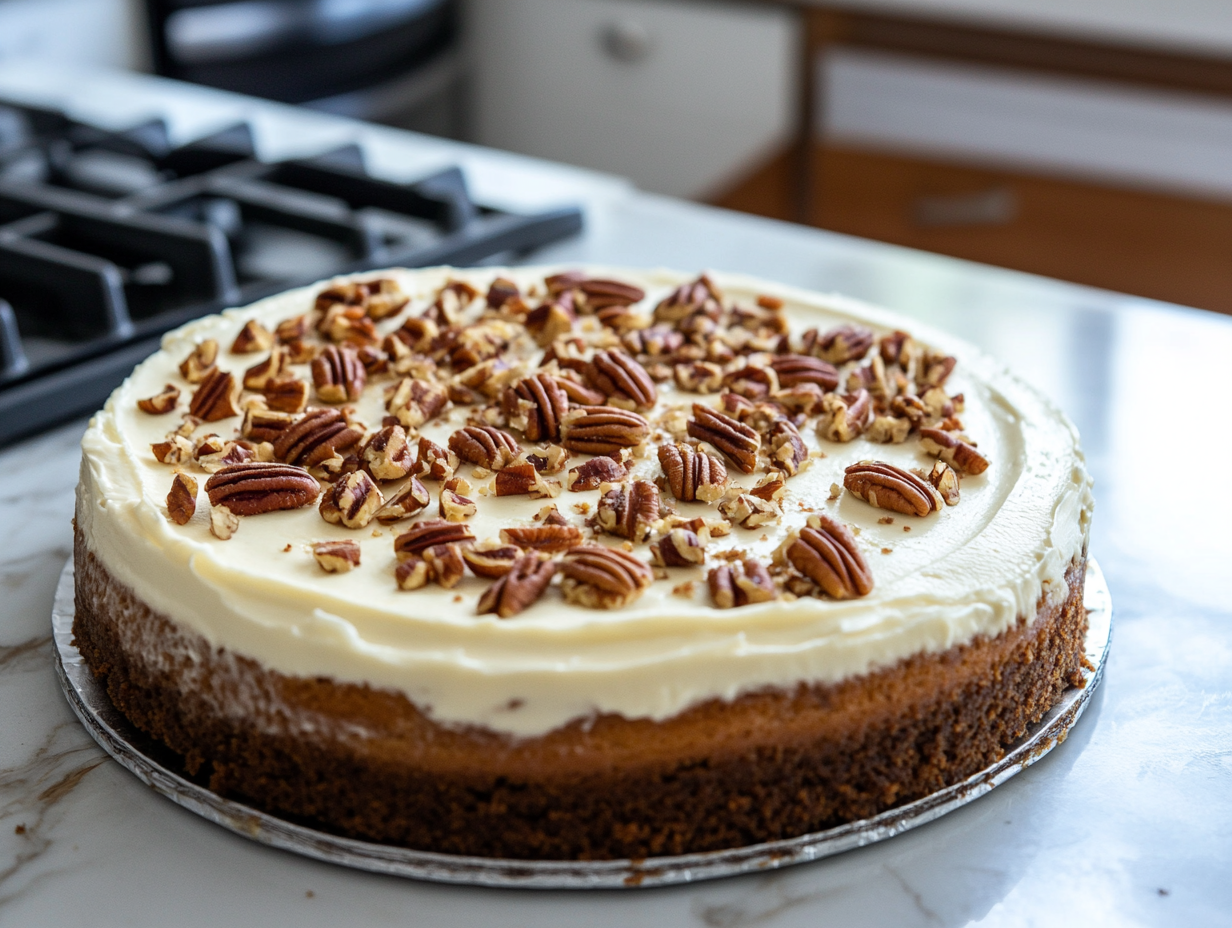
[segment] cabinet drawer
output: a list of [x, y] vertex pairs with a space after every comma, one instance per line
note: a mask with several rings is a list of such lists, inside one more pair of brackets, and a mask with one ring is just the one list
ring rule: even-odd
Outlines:
[[681, 196], [706, 196], [792, 138], [796, 116], [797, 17], [793, 12], [773, 7], [746, 7], [715, 3], [618, 0], [473, 0], [469, 11], [475, 83], [474, 132], [481, 143], [624, 175], [646, 189]]

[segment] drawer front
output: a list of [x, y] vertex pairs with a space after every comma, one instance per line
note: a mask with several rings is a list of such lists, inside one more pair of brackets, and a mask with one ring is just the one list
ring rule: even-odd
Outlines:
[[646, 189], [681, 196], [705, 197], [790, 140], [796, 119], [797, 16], [783, 9], [698, 2], [627, 2], [623, 0], [473, 0], [469, 9], [475, 94], [475, 135], [481, 143], [624, 175]]

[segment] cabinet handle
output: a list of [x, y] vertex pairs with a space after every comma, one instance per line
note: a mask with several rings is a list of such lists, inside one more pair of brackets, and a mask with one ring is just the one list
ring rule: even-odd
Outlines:
[[642, 23], [633, 19], [622, 19], [605, 24], [599, 31], [599, 44], [610, 58], [622, 63], [631, 64], [645, 59], [651, 53], [653, 42], [650, 33]]
[[917, 226], [930, 228], [974, 226], [1006, 225], [1017, 217], [1018, 205], [1014, 192], [1009, 187], [996, 187], [987, 190], [964, 194], [920, 196], [913, 201], [910, 208], [910, 219]]

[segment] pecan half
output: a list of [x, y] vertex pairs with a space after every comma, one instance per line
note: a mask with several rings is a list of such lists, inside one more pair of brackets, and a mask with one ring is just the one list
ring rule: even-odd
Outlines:
[[786, 388], [802, 383], [810, 383], [818, 385], [824, 391], [830, 391], [837, 388], [839, 380], [837, 369], [831, 364], [818, 358], [797, 354], [788, 354], [774, 357], [771, 361], [771, 366], [777, 375], [780, 386]]
[[212, 368], [204, 376], [190, 401], [189, 414], [207, 422], [219, 421], [239, 414], [238, 402], [240, 387], [231, 373]]
[[574, 452], [596, 454], [611, 454], [625, 448], [631, 448], [645, 441], [650, 432], [649, 424], [645, 418], [634, 412], [617, 408], [598, 406], [582, 406], [570, 410], [562, 420], [561, 441], [565, 447]]
[[607, 533], [627, 538], [635, 542], [645, 542], [651, 534], [654, 524], [660, 518], [660, 501], [658, 488], [650, 482], [640, 480], [608, 490], [599, 502], [596, 514], [597, 527]]
[[677, 499], [685, 502], [698, 500], [713, 502], [721, 498], [728, 484], [728, 476], [725, 466], [717, 456], [704, 452], [688, 443], [662, 444], [658, 450], [658, 458], [672, 495]]
[[960, 500], [959, 478], [955, 470], [943, 461], [938, 460], [929, 474], [927, 479], [936, 489], [948, 506], [953, 506], [958, 504]]
[[775, 586], [766, 567], [755, 559], [747, 558], [742, 561], [714, 568], [708, 573], [707, 581], [713, 604], [718, 608], [725, 609], [774, 600], [776, 594]]
[[597, 489], [604, 483], [612, 483], [622, 479], [627, 475], [627, 469], [624, 464], [606, 456], [597, 456], [568, 471], [567, 486], [570, 491], [579, 492]]
[[315, 500], [319, 492], [318, 482], [304, 469], [286, 464], [250, 462], [226, 466], [208, 478], [204, 487], [213, 507], [225, 506], [237, 515], [247, 516], [302, 507]]
[[927, 453], [964, 472], [973, 475], [982, 474], [989, 466], [989, 462], [974, 446], [950, 433], [934, 428], [921, 428], [920, 433], [920, 445]]
[[459, 464], [459, 460], [456, 454], [438, 445], [425, 437], [420, 437], [414, 469], [416, 475], [429, 480], [447, 480], [453, 476]]
[[769, 463], [771, 467], [790, 476], [796, 475], [808, 459], [808, 451], [801, 435], [793, 423], [785, 418], [778, 418], [772, 425], [768, 436], [769, 452]]
[[389, 391], [386, 402], [386, 409], [405, 427], [415, 429], [434, 418], [449, 404], [449, 390], [443, 385], [416, 378], [404, 378]]
[[585, 372], [588, 382], [607, 397], [607, 401], [612, 405], [644, 412], [652, 409], [657, 400], [657, 389], [653, 381], [642, 365], [621, 350], [600, 350], [595, 352]]
[[351, 539], [341, 541], [327, 541], [314, 543], [311, 547], [313, 556], [320, 568], [327, 573], [345, 573], [360, 565], [361, 550], [359, 544]]
[[268, 384], [262, 392], [270, 408], [277, 411], [296, 413], [303, 411], [306, 405], [309, 392], [308, 384], [304, 381], [294, 378], [285, 378]]
[[384, 505], [382, 494], [372, 478], [365, 471], [359, 470], [347, 474], [325, 490], [319, 506], [319, 512], [325, 521], [354, 529], [364, 528]]
[[274, 443], [274, 453], [277, 458], [288, 463], [307, 468], [320, 464], [327, 459], [358, 444], [362, 437], [362, 432], [350, 426], [342, 412], [336, 409], [317, 409], [308, 413], [284, 430]]
[[206, 339], [196, 345], [193, 350], [178, 367], [182, 375], [190, 384], [200, 383], [215, 368], [218, 352], [218, 343], [212, 339]]
[[169, 516], [173, 522], [179, 525], [183, 525], [190, 521], [195, 512], [198, 487], [196, 480], [187, 474], [177, 473], [173, 479], [172, 485], [166, 500]]
[[653, 565], [665, 567], [686, 567], [697, 566], [705, 561], [705, 547], [699, 536], [690, 530], [682, 528], [673, 528], [664, 536], [650, 546]]
[[405, 430], [399, 425], [391, 425], [383, 428], [367, 440], [360, 453], [360, 457], [373, 477], [379, 480], [392, 480], [401, 479], [411, 472], [415, 465], [414, 456]]
[[464, 523], [451, 523], [441, 519], [427, 519], [412, 524], [406, 532], [396, 537], [394, 541], [394, 553], [400, 561], [421, 555], [430, 548], [440, 545], [449, 544], [466, 545], [474, 541], [474, 536], [469, 526]]
[[499, 471], [514, 461], [521, 452], [521, 448], [513, 437], [506, 432], [491, 426], [466, 426], [452, 433], [448, 441], [449, 447], [460, 459], [492, 471]]
[[312, 361], [311, 368], [317, 395], [323, 402], [338, 403], [357, 400], [361, 395], [366, 384], [367, 372], [355, 349], [347, 346], [329, 345]]
[[693, 417], [687, 422], [687, 431], [690, 436], [709, 443], [721, 451], [744, 473], [752, 473], [756, 467], [758, 451], [760, 447], [760, 437], [754, 429], [710, 407], [700, 404], [692, 404]]
[[515, 562], [523, 556], [523, 550], [517, 546], [489, 540], [463, 550], [462, 557], [475, 575], [483, 578], [494, 579], [501, 577], [508, 573]]
[[249, 320], [241, 329], [231, 346], [231, 352], [235, 354], [245, 354], [256, 353], [270, 349], [274, 343], [274, 335], [260, 323], [255, 320]]
[[724, 378], [723, 368], [718, 364], [705, 361], [695, 361], [675, 364], [673, 374], [676, 384], [682, 391], [702, 394], [718, 392], [722, 389]]
[[886, 509], [908, 515], [925, 516], [944, 507], [944, 500], [935, 488], [926, 480], [908, 471], [891, 464], [875, 461], [863, 461], [845, 468], [844, 487], [862, 500], [877, 508]]
[[789, 563], [812, 580], [828, 595], [836, 599], [849, 599], [867, 595], [873, 589], [873, 578], [850, 530], [844, 525], [824, 514], [809, 516], [807, 526], [785, 543], [784, 554]]
[[529, 495], [533, 498], [551, 497], [559, 494], [559, 482], [545, 480], [531, 461], [523, 460], [508, 465], [497, 473], [494, 485], [497, 496]]
[[521, 430], [529, 441], [558, 441], [560, 437], [560, 423], [569, 408], [569, 397], [559, 381], [551, 375], [541, 373], [520, 380], [512, 387], [506, 388], [502, 396], [502, 408], [511, 426]]
[[503, 542], [515, 545], [524, 550], [537, 550], [552, 553], [570, 549], [582, 542], [582, 531], [575, 525], [544, 524], [532, 526], [518, 526], [500, 529], [500, 537]]
[[560, 570], [563, 575], [561, 588], [567, 602], [589, 608], [615, 609], [625, 606], [637, 599], [653, 580], [653, 574], [648, 564], [631, 554], [620, 550], [600, 545], [582, 545], [570, 549], [561, 561]]
[[817, 330], [810, 330], [804, 333], [803, 340], [804, 353], [814, 356], [835, 365], [840, 365], [850, 361], [862, 359], [873, 345], [874, 337], [872, 331], [862, 326], [842, 325], [819, 335]]
[[137, 400], [137, 406], [144, 412], [154, 415], [167, 414], [175, 409], [179, 399], [180, 393], [179, 388], [171, 384], [166, 384], [163, 391], [151, 397]]
[[430, 502], [430, 495], [418, 478], [412, 477], [405, 485], [395, 492], [375, 514], [375, 519], [384, 524], [394, 523], [422, 511]]
[[638, 302], [644, 298], [645, 292], [638, 287], [615, 280], [591, 278], [586, 277], [580, 272], [572, 271], [549, 276], [545, 280], [549, 293], [555, 295], [570, 290], [589, 313], [605, 307], [616, 305], [629, 305]]
[[874, 409], [870, 394], [865, 390], [861, 390], [857, 393], [841, 396], [834, 393], [827, 393], [822, 400], [822, 414], [817, 427], [818, 434], [826, 440], [843, 443], [853, 440], [864, 432], [872, 422], [874, 417]]
[[508, 618], [521, 612], [538, 600], [549, 584], [555, 572], [555, 563], [550, 560], [544, 560], [533, 554], [527, 554], [517, 559], [503, 576], [493, 582], [480, 598], [477, 608], [477, 614], [495, 613], [501, 618]]
[[264, 391], [271, 383], [290, 378], [289, 366], [292, 362], [288, 349], [280, 345], [272, 347], [270, 355], [266, 359], [247, 369], [243, 377], [243, 384], [245, 388], [257, 391]]

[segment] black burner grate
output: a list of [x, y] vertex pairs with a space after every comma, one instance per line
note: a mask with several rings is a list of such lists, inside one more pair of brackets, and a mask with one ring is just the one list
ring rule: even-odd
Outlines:
[[157, 348], [159, 335], [190, 319], [334, 274], [397, 265], [470, 264], [506, 252], [523, 252], [579, 231], [583, 220], [576, 207], [520, 216], [473, 203], [461, 171], [454, 167], [407, 185], [368, 176], [359, 147], [349, 146], [306, 159], [267, 164], [256, 160], [250, 128], [242, 123], [181, 147], [171, 147], [165, 124], [155, 120], [118, 133], [79, 123], [56, 111], [0, 102], [0, 445], [98, 407], [136, 362]]

